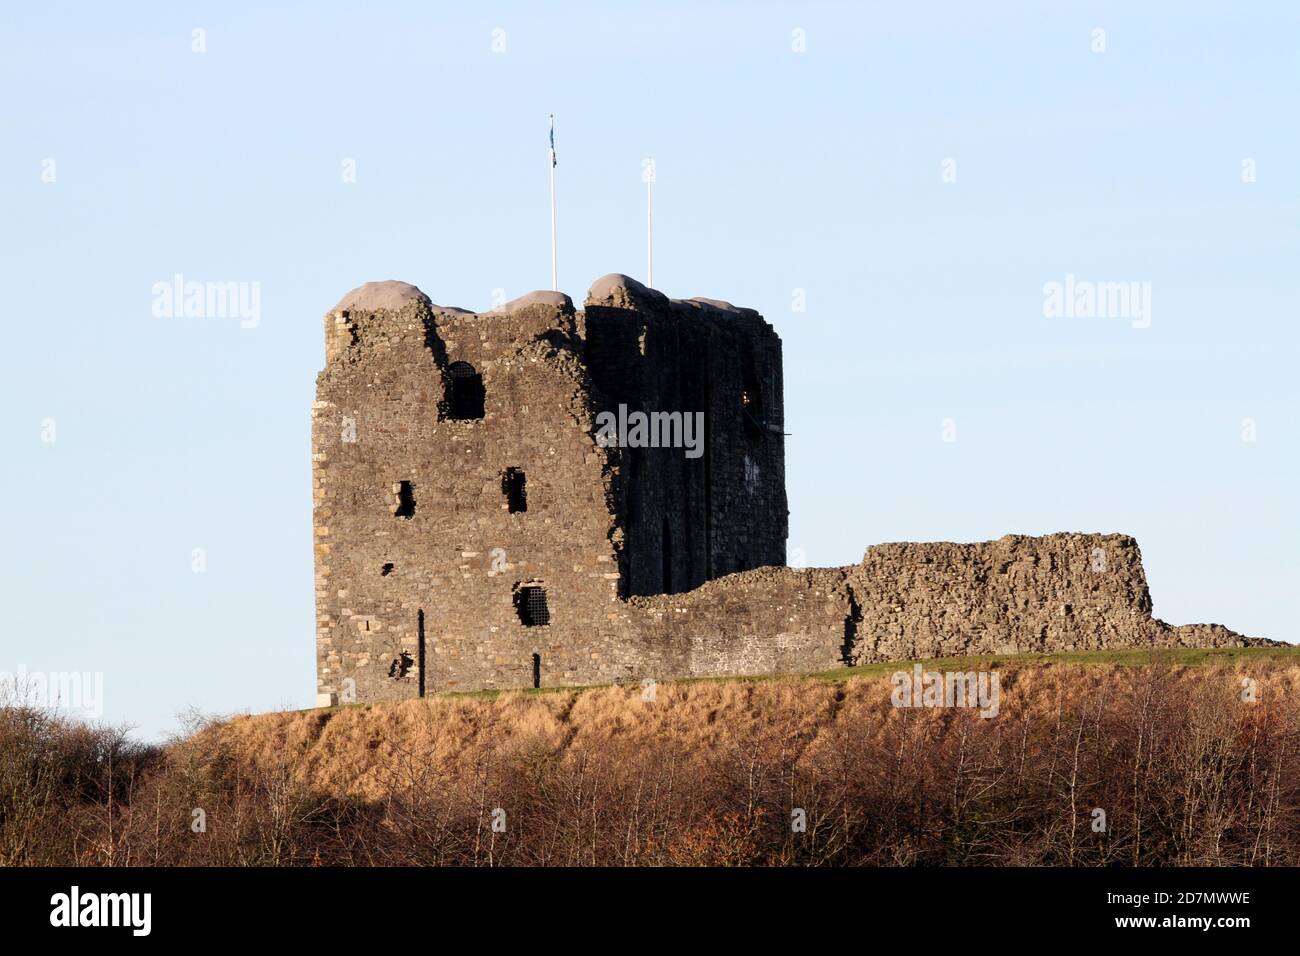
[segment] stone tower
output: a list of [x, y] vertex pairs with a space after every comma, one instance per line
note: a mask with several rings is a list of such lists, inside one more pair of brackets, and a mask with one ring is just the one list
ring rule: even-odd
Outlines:
[[610, 275], [594, 283], [582, 312], [560, 293], [538, 291], [484, 314], [435, 305], [416, 287], [400, 282], [368, 283], [349, 293], [325, 316], [326, 359], [312, 412], [318, 694], [322, 702], [412, 697], [443, 690], [541, 686], [629, 679], [652, 669], [654, 629], [633, 606], [639, 597], [685, 592], [722, 575], [785, 562], [787, 515], [784, 478], [781, 342], [759, 313], [709, 299], [672, 300], [624, 276]]

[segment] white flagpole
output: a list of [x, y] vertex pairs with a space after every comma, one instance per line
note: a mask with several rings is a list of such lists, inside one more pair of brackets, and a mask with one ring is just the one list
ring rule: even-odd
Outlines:
[[652, 175], [648, 182], [648, 280], [647, 285], [653, 289], [653, 192], [654, 178]]
[[555, 175], [556, 157], [554, 143], [554, 114], [550, 114], [550, 189], [551, 213], [552, 263], [552, 291], [558, 291], [557, 257], [556, 242], [556, 211], [555, 188]]
[[648, 157], [643, 160], [643, 178], [647, 184], [647, 285], [653, 288], [653, 187], [655, 179], [655, 169], [653, 157]]

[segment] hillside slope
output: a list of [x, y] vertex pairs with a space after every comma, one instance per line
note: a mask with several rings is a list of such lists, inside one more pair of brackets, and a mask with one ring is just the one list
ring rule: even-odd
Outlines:
[[[1093, 652], [1044, 658], [953, 659], [920, 665], [873, 665], [820, 675], [469, 695], [213, 720], [161, 750], [130, 745], [120, 733], [64, 722], [24, 708], [0, 707], [0, 863], [151, 865], [652, 865], [1171, 864], [1294, 865], [1300, 862], [1300, 657], [1296, 648]], [[987, 691], [997, 673], [996, 707], [927, 707], [925, 696], [900, 695], [893, 671], [983, 672]]]
[[[441, 697], [403, 703], [235, 718], [209, 728], [190, 744], [292, 787], [373, 813], [384, 850], [408, 862], [560, 863], [1260, 863], [1296, 859], [1295, 829], [1300, 808], [1300, 757], [1296, 735], [1300, 670], [1295, 651], [1176, 651], [1115, 664], [1115, 654], [1074, 655], [1087, 663], [999, 662], [1000, 712], [987, 720], [971, 709], [893, 707], [889, 672], [749, 681], [697, 681], [659, 684], [649, 700], [642, 687]], [[991, 661], [938, 661], [928, 669], [966, 670]], [[1092, 809], [1106, 810], [1107, 832], [1094, 834]]]

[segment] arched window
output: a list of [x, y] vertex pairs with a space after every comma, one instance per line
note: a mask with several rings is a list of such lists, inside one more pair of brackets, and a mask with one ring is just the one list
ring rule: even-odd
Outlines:
[[447, 369], [447, 393], [446, 397], [447, 417], [456, 420], [482, 419], [484, 415], [485, 390], [481, 376], [468, 362], [455, 362]]

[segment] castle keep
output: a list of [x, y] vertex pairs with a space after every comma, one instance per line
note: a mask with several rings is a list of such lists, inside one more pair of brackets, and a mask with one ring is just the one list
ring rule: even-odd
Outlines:
[[622, 275], [609, 275], [594, 283], [580, 312], [565, 294], [537, 291], [483, 315], [433, 304], [417, 287], [398, 282], [368, 283], [347, 294], [325, 317], [325, 362], [312, 411], [318, 699], [322, 704], [410, 697], [447, 690], [564, 685], [687, 676], [818, 670], [864, 662], [975, 653], [1185, 644], [1238, 646], [1247, 640], [1215, 624], [1172, 627], [1154, 619], [1136, 541], [1121, 535], [1010, 536], [982, 544], [894, 544], [871, 547], [859, 566], [805, 570], [784, 567], [788, 519], [784, 474], [781, 340], [757, 312], [709, 299], [673, 300]]

